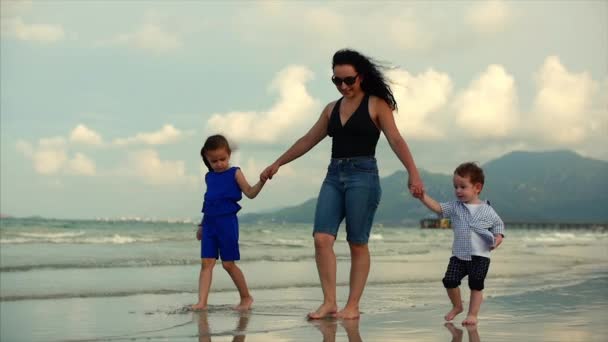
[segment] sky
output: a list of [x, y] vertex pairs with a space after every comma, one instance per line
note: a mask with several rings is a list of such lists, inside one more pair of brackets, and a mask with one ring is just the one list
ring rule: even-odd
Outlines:
[[[317, 120], [323, 107], [340, 96], [330, 81], [332, 54], [340, 48], [352, 48], [385, 64], [399, 108], [394, 118], [420, 169], [448, 174], [462, 161], [485, 163], [512, 151], [573, 150], [589, 158], [608, 161], [608, 1], [352, 1], [259, 1], [35, 1], [2, 0], [0, 47], [0, 214], [60, 218], [124, 218], [179, 219], [199, 217], [204, 189], [205, 170], [198, 153], [207, 135], [225, 133], [234, 148], [230, 164], [240, 166], [250, 183]], [[329, 161], [331, 142], [329, 136], [307, 154], [283, 167], [254, 200], [242, 200], [243, 212], [261, 212], [298, 204], [317, 195]], [[376, 152], [381, 177], [404, 169], [382, 135]]]

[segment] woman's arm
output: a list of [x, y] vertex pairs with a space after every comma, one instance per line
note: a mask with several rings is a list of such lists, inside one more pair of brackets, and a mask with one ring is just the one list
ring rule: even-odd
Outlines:
[[424, 191], [424, 186], [419, 174], [413, 158], [407, 144], [399, 132], [395, 122], [392, 110], [385, 101], [376, 97], [373, 97], [374, 100], [372, 104], [377, 115], [379, 126], [386, 137], [392, 149], [405, 167], [408, 172], [408, 185], [410, 188], [410, 192], [415, 196], [420, 196]]
[[259, 193], [263, 187], [265, 182], [259, 180], [253, 187], [248, 183], [245, 177], [240, 168], [236, 172], [236, 180], [241, 190], [248, 198], [252, 199], [256, 197]]
[[277, 173], [280, 166], [288, 163], [298, 158], [306, 153], [327, 136], [327, 131], [329, 119], [329, 114], [334, 103], [330, 103], [325, 108], [317, 121], [306, 134], [299, 139], [271, 165], [266, 168], [260, 175], [260, 180], [265, 181], [271, 179], [273, 175]]

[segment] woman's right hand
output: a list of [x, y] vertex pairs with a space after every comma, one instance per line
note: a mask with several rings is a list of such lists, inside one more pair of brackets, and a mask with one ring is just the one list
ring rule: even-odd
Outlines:
[[264, 170], [260, 175], [260, 181], [265, 182], [269, 179], [273, 179], [272, 178], [278, 171], [280, 166], [276, 163], [273, 163], [265, 169]]

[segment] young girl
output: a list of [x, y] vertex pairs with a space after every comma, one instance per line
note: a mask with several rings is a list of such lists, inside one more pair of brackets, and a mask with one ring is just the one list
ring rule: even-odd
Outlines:
[[240, 268], [236, 265], [235, 261], [240, 259], [240, 255], [238, 242], [239, 232], [237, 213], [241, 207], [237, 202], [242, 198], [241, 192], [251, 199], [256, 197], [265, 183], [260, 181], [251, 187], [240, 169], [229, 165], [231, 150], [226, 138], [221, 135], [213, 135], [206, 140], [200, 152], [203, 161], [209, 170], [205, 177], [206, 187], [202, 212], [203, 218], [197, 234], [197, 239], [201, 241], [201, 269], [199, 279], [199, 298], [197, 303], [192, 306], [193, 310], [207, 310], [207, 303], [212, 277], [212, 272], [218, 258], [221, 257], [223, 267], [228, 273], [239, 291], [240, 297], [240, 303], [234, 309], [241, 311], [250, 309], [254, 300], [249, 292], [245, 278]]

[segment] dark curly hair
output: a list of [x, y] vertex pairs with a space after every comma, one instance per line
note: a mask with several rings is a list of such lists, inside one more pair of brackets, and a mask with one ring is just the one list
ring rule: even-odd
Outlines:
[[207, 167], [209, 171], [212, 171], [212, 168], [205, 155], [207, 151], [216, 150], [221, 148], [225, 148], [231, 155], [231, 149], [227, 139], [222, 135], [218, 134], [214, 135], [208, 137], [200, 151], [200, 154], [202, 158], [204, 163]]
[[334, 54], [332, 62], [332, 70], [337, 65], [352, 65], [360, 76], [362, 74], [361, 89], [367, 94], [376, 96], [384, 100], [392, 110], [397, 110], [397, 104], [392, 91], [384, 75], [380, 70], [387, 68], [377, 61], [354, 50], [348, 49], [341, 49]]
[[464, 178], [464, 177], [468, 177], [473, 185], [478, 183], [483, 186], [485, 181], [485, 176], [482, 168], [478, 166], [476, 162], [466, 162], [461, 164], [455, 169], [454, 174]]

